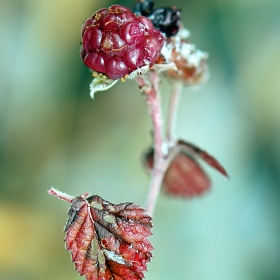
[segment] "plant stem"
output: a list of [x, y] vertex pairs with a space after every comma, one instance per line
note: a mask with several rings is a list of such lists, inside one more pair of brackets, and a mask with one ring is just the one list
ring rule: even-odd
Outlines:
[[166, 128], [166, 139], [167, 144], [171, 143], [173, 140], [174, 130], [175, 122], [176, 124], [177, 110], [178, 106], [181, 92], [183, 87], [183, 84], [180, 82], [174, 81], [176, 82], [173, 82], [172, 92], [171, 92], [168, 110], [168, 114]]
[[54, 196], [62, 200], [72, 203], [74, 198], [74, 197], [71, 196], [67, 194], [57, 190], [54, 188], [52, 188], [49, 190], [48, 191], [49, 194]]
[[[138, 83], [143, 89], [145, 93], [146, 97], [146, 102], [152, 121], [153, 130], [154, 146], [154, 163], [152, 172], [152, 176], [150, 186], [146, 207], [148, 215], [152, 216], [155, 208], [156, 203], [161, 187], [165, 169], [164, 164], [164, 156], [162, 148], [163, 144], [162, 133], [162, 124], [163, 120], [162, 116], [161, 103], [159, 88], [159, 79], [158, 75], [155, 71], [151, 71], [150, 78], [150, 84], [145, 83], [145, 80], [141, 77], [137, 78]], [[143, 87], [144, 83], [146, 87]]]

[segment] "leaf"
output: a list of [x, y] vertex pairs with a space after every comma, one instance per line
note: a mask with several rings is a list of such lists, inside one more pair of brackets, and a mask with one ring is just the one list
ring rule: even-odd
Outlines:
[[211, 182], [208, 176], [201, 167], [198, 162], [188, 155], [181, 152], [177, 154], [177, 155], [170, 164], [165, 174], [163, 182], [164, 191], [168, 194], [175, 196], [188, 197], [192, 197], [201, 195], [211, 188]]
[[[120, 79], [113, 80], [109, 78], [105, 75], [100, 74], [102, 73], [93, 72], [94, 79], [92, 81], [90, 85], [90, 95], [93, 100], [94, 98], [94, 94], [99, 91], [105, 91], [109, 89], [115, 85], [119, 80]], [[120, 80], [125, 81], [125, 79], [134, 79], [140, 76], [140, 77], [147, 73], [150, 69], [150, 65], [145, 65], [133, 71], [123, 79]], [[173, 63], [169, 63], [167, 64], [155, 64], [153, 67], [154, 71], [155, 70], [159, 73], [163, 71], [172, 70], [177, 70], [176, 65]]]
[[229, 177], [226, 171], [220, 163], [212, 156], [205, 151], [194, 145], [190, 143], [183, 140], [178, 140], [177, 145], [180, 146], [181, 150], [185, 151], [187, 153], [191, 154], [200, 158], [206, 162], [209, 165], [215, 169], [223, 175], [228, 178], [230, 178]]
[[[188, 197], [192, 197], [201, 195], [207, 191], [210, 187], [211, 183], [209, 178], [199, 164], [194, 158], [183, 152], [176, 150], [176, 152], [169, 155], [167, 159], [168, 165], [164, 175], [163, 182], [162, 186], [165, 193], [172, 196], [176, 196], [185, 198]], [[153, 158], [154, 154], [153, 149], [150, 149], [148, 153], [145, 156], [145, 164], [149, 169], [153, 169]]]
[[148, 72], [149, 70], [149, 65], [145, 65], [131, 72], [127, 77], [129, 79], [134, 79], [138, 77], [138, 76], [142, 76]]
[[94, 78], [90, 85], [90, 95], [93, 100], [95, 92], [101, 91], [105, 91], [109, 89], [113, 86], [118, 82], [118, 80], [114, 80], [110, 79], [105, 76], [98, 76]]
[[[198, 159], [201, 159], [228, 178], [228, 174], [217, 160], [206, 152], [202, 150], [194, 145], [179, 139], [174, 146], [170, 148], [166, 158], [167, 166], [163, 180], [163, 190], [169, 195], [183, 197], [192, 197], [201, 195], [210, 189], [211, 183], [210, 179], [198, 162]], [[154, 156], [154, 151], [151, 147], [145, 155], [144, 162], [149, 171], [153, 168]]]
[[[76, 270], [88, 280], [138, 280], [144, 278], [144, 273], [147, 269], [147, 262], [149, 262], [152, 256], [151, 252], [153, 248], [148, 238], [151, 234], [151, 217], [146, 214], [145, 210], [136, 205], [129, 203], [113, 204], [96, 195], [89, 197], [81, 196], [73, 198], [71, 206], [69, 210], [69, 218], [64, 229], [66, 233], [65, 241], [67, 250], [71, 251], [72, 260], [75, 264]], [[59, 191], [59, 195], [52, 194], [61, 198], [61, 194]]]

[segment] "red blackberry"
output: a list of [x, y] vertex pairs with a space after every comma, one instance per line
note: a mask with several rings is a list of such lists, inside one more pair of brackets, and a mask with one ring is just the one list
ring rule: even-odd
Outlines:
[[109, 78], [114, 79], [124, 78], [128, 74], [145, 65], [154, 65], [159, 57], [164, 42], [164, 38], [160, 31], [156, 30], [150, 20], [143, 16], [137, 16], [132, 11], [125, 7], [120, 5], [114, 5], [108, 8], [101, 9], [95, 13], [88, 19], [84, 23], [82, 27], [82, 39], [81, 56], [85, 64], [92, 70], [106, 74]]

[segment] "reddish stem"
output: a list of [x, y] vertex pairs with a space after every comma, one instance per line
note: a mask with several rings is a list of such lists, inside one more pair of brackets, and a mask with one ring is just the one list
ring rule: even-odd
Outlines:
[[150, 78], [150, 85], [141, 77], [137, 78], [138, 83], [146, 94], [146, 102], [152, 121], [153, 128], [154, 148], [154, 166], [153, 166], [151, 182], [148, 196], [146, 209], [148, 215], [152, 216], [153, 214], [164, 176], [164, 156], [162, 148], [163, 144], [162, 135], [162, 123], [163, 121], [162, 116], [160, 95], [158, 85], [159, 87], [159, 80], [158, 75], [155, 71], [151, 71]]
[[73, 197], [65, 193], [59, 191], [53, 188], [52, 188], [49, 190], [48, 191], [49, 194], [54, 196], [62, 200], [72, 203], [73, 201]]

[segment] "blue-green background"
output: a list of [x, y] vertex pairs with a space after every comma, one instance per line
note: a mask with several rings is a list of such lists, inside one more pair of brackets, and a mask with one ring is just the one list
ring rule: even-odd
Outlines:
[[[94, 101], [90, 99], [88, 87], [91, 80], [90, 72], [83, 64], [79, 56], [80, 29], [82, 21], [98, 9], [114, 3], [110, 1], [76, 0], [0, 0], [0, 229], [0, 280], [58, 280], [81, 279], [70, 260], [70, 256], [64, 249], [62, 229], [66, 221], [68, 204], [47, 195], [47, 189], [53, 186], [72, 195], [78, 195], [89, 191], [115, 203], [131, 201], [144, 206], [150, 179], [141, 166], [141, 153], [151, 142], [150, 135], [151, 125], [143, 99], [133, 81], [121, 82], [106, 92], [96, 94]], [[200, 91], [185, 89], [180, 102], [176, 130], [177, 136], [194, 143], [214, 155], [226, 168], [231, 176], [228, 182], [214, 171], [206, 167], [213, 181], [212, 191], [203, 197], [187, 201], [160, 196], [155, 213], [152, 242], [155, 248], [153, 260], [146, 275], [147, 280], [167, 279], [208, 280], [280, 280], [280, 50], [280, 0], [194, 0], [170, 2], [165, 0], [156, 2], [156, 6], [175, 5], [182, 8], [182, 17], [185, 25], [192, 33], [192, 41], [199, 48], [209, 52], [209, 63], [211, 74], [210, 82]], [[163, 109], [165, 113], [170, 87], [166, 80], [162, 86]], [[130, 6], [131, 1], [120, 1], [119, 4]]]

